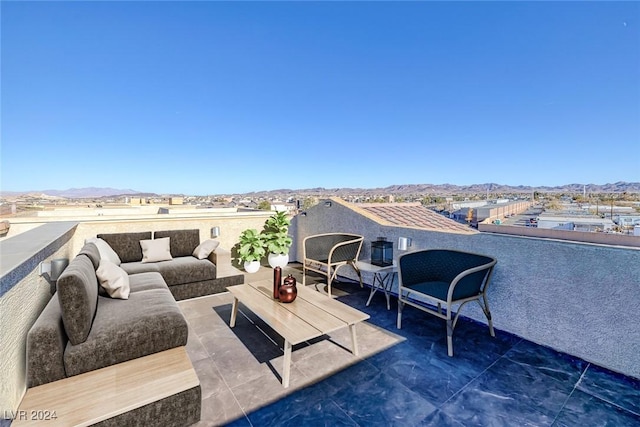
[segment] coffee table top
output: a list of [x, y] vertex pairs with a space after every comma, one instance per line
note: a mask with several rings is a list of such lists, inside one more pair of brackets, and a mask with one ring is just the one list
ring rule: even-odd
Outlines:
[[315, 290], [309, 289], [301, 285], [297, 287], [298, 292], [296, 300], [290, 303], [281, 303], [273, 298], [273, 285], [271, 280], [263, 280], [246, 284], [227, 287], [228, 291], [255, 314], [292, 344], [297, 344], [368, 319], [369, 315], [331, 298]]

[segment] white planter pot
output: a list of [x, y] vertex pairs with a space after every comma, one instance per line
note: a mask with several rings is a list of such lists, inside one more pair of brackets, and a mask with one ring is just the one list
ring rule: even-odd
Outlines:
[[247, 273], [255, 273], [259, 270], [260, 266], [260, 262], [258, 261], [245, 261], [244, 264], [244, 268]]
[[278, 254], [270, 253], [268, 256], [268, 262], [271, 267], [274, 268], [278, 266], [282, 268], [286, 267], [289, 261], [289, 254]]

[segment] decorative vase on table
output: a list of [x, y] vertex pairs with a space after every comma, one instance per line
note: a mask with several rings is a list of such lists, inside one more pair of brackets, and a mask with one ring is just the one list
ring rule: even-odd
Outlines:
[[289, 254], [283, 254], [269, 253], [268, 257], [268, 261], [269, 265], [273, 268], [278, 267], [282, 268], [286, 267], [289, 261]]
[[277, 266], [275, 267], [274, 268], [274, 272], [273, 293], [273, 298], [275, 299], [279, 299], [279, 289], [281, 285], [281, 267]]
[[280, 302], [287, 303], [293, 302], [297, 296], [296, 279], [290, 273], [284, 280], [282, 285], [279, 288], [279, 298]]
[[244, 264], [244, 268], [247, 273], [255, 273], [259, 270], [260, 266], [260, 262], [258, 261], [245, 261]]

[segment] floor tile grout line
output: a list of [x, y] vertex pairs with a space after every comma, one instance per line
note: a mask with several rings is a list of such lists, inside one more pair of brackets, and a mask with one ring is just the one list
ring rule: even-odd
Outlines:
[[341, 412], [345, 414], [345, 416], [355, 424], [355, 426], [360, 427], [361, 425], [349, 415], [349, 413], [345, 410], [332, 398], [328, 399], [335, 405], [338, 407]]
[[[610, 400], [594, 394], [586, 389], [578, 388], [583, 378], [586, 374], [588, 368], [592, 366], [589, 362], [587, 367], [576, 384], [574, 391], [576, 388], [581, 391], [593, 397], [594, 398], [611, 405], [625, 412], [627, 412], [640, 417], [640, 413], [630, 409], [624, 407]], [[572, 392], [573, 393], [573, 389]]]
[[588, 363], [577, 382], [574, 385], [571, 391], [566, 398], [563, 403], [561, 407], [555, 416], [553, 421], [552, 422], [552, 426], [556, 424], [557, 420], [560, 415], [564, 410], [568, 401], [570, 400], [574, 393], [577, 388], [586, 374], [588, 370], [591, 365], [592, 364]]
[[474, 382], [492, 367], [496, 364], [512, 350], [516, 346], [524, 340], [521, 337], [520, 340], [513, 345], [510, 349], [499, 357], [492, 363], [480, 373], [474, 377], [462, 387], [447, 399], [438, 406], [437, 409], [440, 409], [448, 402], [468, 388], [468, 386]]

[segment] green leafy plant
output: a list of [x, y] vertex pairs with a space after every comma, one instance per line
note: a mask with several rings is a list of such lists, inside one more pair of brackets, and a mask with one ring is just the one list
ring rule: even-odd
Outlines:
[[260, 261], [266, 253], [265, 246], [264, 236], [255, 229], [247, 229], [242, 232], [239, 237], [239, 242], [238, 255], [241, 260], [247, 262], [256, 261]]
[[265, 227], [263, 233], [263, 237], [268, 253], [287, 255], [293, 240], [287, 235], [290, 223], [290, 221], [285, 212], [279, 210], [265, 221]]

